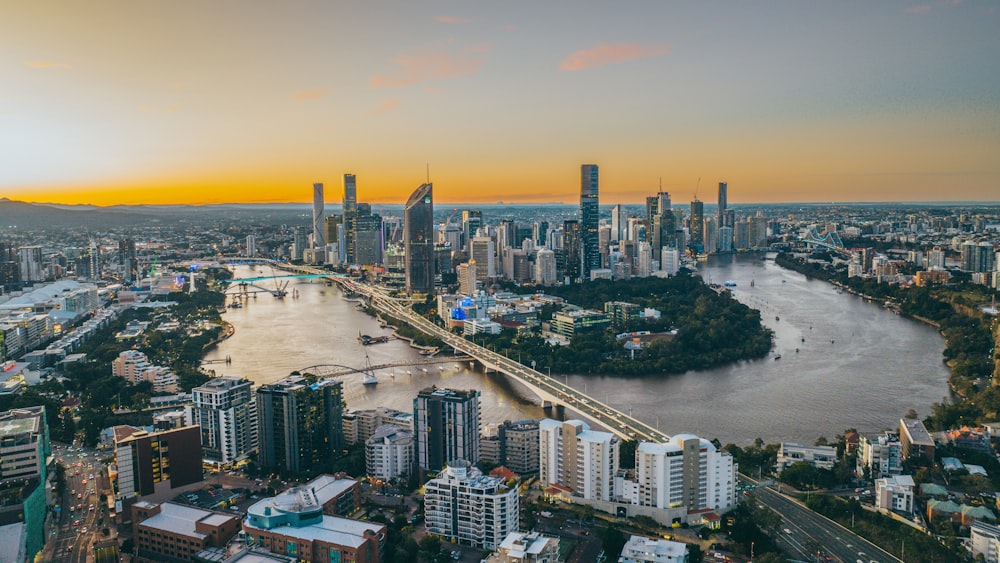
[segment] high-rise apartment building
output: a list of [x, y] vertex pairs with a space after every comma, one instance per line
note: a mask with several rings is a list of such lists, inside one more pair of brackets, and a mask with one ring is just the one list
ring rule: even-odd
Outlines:
[[462, 459], [476, 464], [479, 460], [480, 419], [480, 392], [475, 390], [463, 390], [441, 389], [432, 387], [421, 390], [414, 400], [414, 433], [416, 437], [416, 450], [417, 468], [433, 472], [441, 470], [449, 460]]
[[366, 441], [365, 449], [366, 472], [369, 477], [387, 481], [395, 479], [404, 479], [412, 473], [414, 458], [414, 434], [395, 425], [383, 425], [376, 430], [373, 436]]
[[636, 450], [636, 488], [631, 501], [635, 504], [663, 509], [684, 507], [689, 514], [707, 510], [723, 513], [734, 507], [736, 502], [736, 478], [738, 466], [728, 452], [720, 451], [708, 441], [689, 434], [681, 434], [672, 437], [668, 443], [661, 444], [646, 442], [640, 443]]
[[246, 257], [254, 257], [257, 253], [257, 249], [256, 236], [252, 234], [246, 236]]
[[551, 250], [542, 247], [536, 254], [534, 280], [537, 285], [552, 285], [556, 283], [557, 279], [557, 269], [555, 253]]
[[334, 380], [314, 380], [301, 376], [290, 376], [277, 382], [259, 387], [256, 393], [258, 419], [259, 461], [264, 468], [278, 468], [294, 473], [309, 470], [328, 462], [338, 455], [344, 445], [342, 421], [343, 407], [342, 383]]
[[727, 225], [725, 217], [726, 217], [728, 206], [728, 187], [727, 182], [719, 182], [718, 189], [718, 204], [717, 215], [720, 226], [730, 226], [732, 225]]
[[324, 195], [324, 185], [321, 183], [313, 183], [313, 212], [312, 233], [313, 237], [312, 244], [313, 248], [322, 248], [325, 246], [324, 211], [325, 200]]
[[559, 421], [545, 418], [539, 424], [539, 479], [543, 487], [556, 484], [569, 489], [575, 494], [587, 500], [611, 500], [614, 490], [614, 479], [619, 467], [619, 439], [611, 433], [590, 430], [589, 425], [579, 420]]
[[25, 246], [18, 249], [20, 276], [21, 282], [32, 282], [44, 280], [45, 275], [42, 265], [43, 255], [41, 246]]
[[581, 168], [581, 198], [580, 202], [581, 216], [580, 224], [581, 228], [581, 243], [583, 260], [580, 277], [585, 280], [589, 280], [591, 270], [600, 269], [601, 265], [598, 230], [599, 222], [599, 187], [598, 166], [594, 164], [583, 164]]
[[507, 487], [503, 478], [483, 475], [466, 460], [452, 460], [440, 475], [426, 484], [424, 489], [425, 525], [427, 532], [461, 544], [484, 549], [496, 549], [508, 534], [517, 531], [519, 519], [519, 499], [516, 487]]
[[211, 379], [205, 384], [192, 390], [191, 421], [201, 428], [201, 441], [204, 458], [220, 464], [227, 465], [247, 459], [258, 447], [257, 404], [251, 388], [253, 383], [243, 378], [227, 376]]
[[433, 203], [432, 184], [426, 183], [418, 187], [410, 196], [404, 208], [404, 237], [406, 288], [408, 294], [419, 293], [427, 294], [433, 293], [435, 273]]

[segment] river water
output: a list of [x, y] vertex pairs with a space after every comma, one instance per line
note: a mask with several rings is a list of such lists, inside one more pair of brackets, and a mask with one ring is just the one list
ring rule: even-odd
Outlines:
[[[670, 434], [689, 433], [744, 445], [761, 436], [765, 442], [794, 441], [810, 443], [820, 435], [830, 438], [850, 427], [869, 432], [894, 427], [910, 407], [926, 417], [932, 404], [947, 395], [948, 370], [941, 360], [944, 341], [934, 328], [899, 316], [823, 282], [812, 280], [754, 256], [715, 257], [699, 265], [699, 274], [712, 282], [735, 281], [734, 297], [762, 312], [763, 323], [775, 331], [775, 349], [768, 358], [714, 369], [656, 378], [607, 375], [568, 375], [567, 383]], [[224, 317], [237, 328], [235, 334], [207, 355], [208, 360], [232, 357], [232, 363], [206, 365], [221, 375], [239, 375], [262, 385], [317, 363], [363, 366], [366, 351], [375, 365], [421, 357], [402, 340], [362, 347], [357, 340], [359, 332], [372, 335], [392, 334], [341, 296], [338, 288], [303, 282], [289, 287], [298, 290], [298, 298], [278, 300], [264, 293], [241, 309], [229, 309]], [[351, 410], [383, 405], [411, 411], [413, 397], [425, 386], [481, 389], [484, 424], [545, 416], [529, 390], [503, 377], [470, 370], [467, 363], [401, 368], [380, 372], [376, 388], [362, 386], [359, 375], [345, 377], [345, 397]], [[236, 277], [248, 277], [253, 273], [246, 267], [237, 270]]]

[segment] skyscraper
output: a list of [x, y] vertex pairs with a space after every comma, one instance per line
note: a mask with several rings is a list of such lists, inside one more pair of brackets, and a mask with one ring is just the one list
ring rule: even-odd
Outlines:
[[290, 376], [279, 381], [257, 388], [256, 396], [258, 417], [259, 459], [261, 466], [268, 468], [279, 468], [292, 473], [308, 470], [331, 460], [343, 447], [344, 438], [342, 422], [343, 406], [342, 382], [326, 379], [313, 382], [303, 376]]
[[435, 273], [433, 205], [432, 196], [432, 184], [426, 183], [418, 187], [411, 195], [404, 208], [404, 237], [406, 288], [408, 293], [432, 293], [434, 288], [434, 279]]
[[119, 240], [118, 255], [119, 261], [122, 271], [122, 277], [125, 282], [132, 282], [137, 281], [138, 273], [138, 264], [135, 243], [129, 236]]
[[727, 182], [719, 182], [718, 195], [718, 208], [717, 212], [718, 220], [718, 224], [720, 228], [724, 226], [733, 226], [726, 223], [726, 217], [728, 193], [728, 189]]
[[613, 243], [623, 239], [623, 235], [625, 231], [625, 227], [627, 223], [627, 213], [623, 205], [619, 204], [612, 207], [611, 228], [611, 235], [610, 239]]
[[581, 272], [579, 277], [584, 280], [589, 279], [591, 270], [601, 269], [601, 262], [598, 227], [599, 221], [599, 189], [598, 168], [597, 164], [583, 164], [581, 168], [581, 200], [580, 204], [581, 214], [581, 242], [583, 259]]
[[581, 278], [583, 257], [582, 250], [582, 230], [581, 223], [576, 220], [565, 220], [563, 228], [563, 242], [562, 255], [563, 275], [571, 281], [575, 281]]
[[324, 188], [322, 183], [313, 183], [313, 248], [323, 248], [325, 245], [324, 229], [325, 231], [324, 220]]
[[471, 256], [471, 242], [477, 235], [478, 229], [482, 227], [483, 223], [481, 210], [463, 210], [462, 215], [462, 222], [464, 234], [464, 241]]
[[694, 199], [691, 203], [691, 213], [689, 219], [689, 229], [690, 239], [689, 246], [699, 252], [703, 250], [704, 246], [704, 204], [700, 200]]
[[357, 230], [357, 202], [356, 179], [355, 174], [344, 174], [343, 180], [344, 192], [342, 207], [344, 234], [344, 242], [345, 248], [343, 252], [346, 258], [348, 264], [357, 264], [355, 243]]
[[479, 462], [480, 412], [479, 404], [480, 392], [475, 390], [456, 390], [431, 387], [421, 390], [414, 400], [414, 433], [416, 437], [416, 451], [417, 467], [430, 471], [440, 471], [449, 460], [464, 459], [473, 464]]

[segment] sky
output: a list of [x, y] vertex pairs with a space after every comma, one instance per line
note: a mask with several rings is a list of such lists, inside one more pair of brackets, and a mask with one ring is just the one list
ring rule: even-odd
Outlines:
[[311, 202], [313, 181], [326, 184], [326, 201], [340, 201], [343, 173], [357, 174], [358, 201], [400, 203], [429, 176], [437, 203], [574, 202], [579, 199], [581, 163], [599, 164], [601, 204], [635, 203], [663, 188], [675, 202], [714, 200], [718, 182], [728, 181], [730, 203], [830, 201], [1000, 201], [1000, 1], [803, 1], [444, 1], [78, 0], [0, 1], [0, 196], [26, 201], [97, 204]]

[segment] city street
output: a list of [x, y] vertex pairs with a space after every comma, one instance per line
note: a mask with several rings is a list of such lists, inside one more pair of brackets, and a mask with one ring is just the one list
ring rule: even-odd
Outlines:
[[[43, 552], [43, 559], [84, 563], [97, 562], [97, 557], [92, 547], [95, 542], [104, 545], [117, 536], [113, 523], [109, 521], [107, 508], [99, 502], [100, 494], [110, 489], [106, 469], [99, 461], [105, 454], [92, 450], [53, 445], [53, 454], [66, 469], [64, 494], [57, 502], [59, 509], [50, 518], [46, 531], [46, 542]], [[103, 560], [114, 561], [118, 560], [116, 547], [105, 546], [100, 551]], [[103, 534], [104, 528], [108, 529], [108, 535]]]

